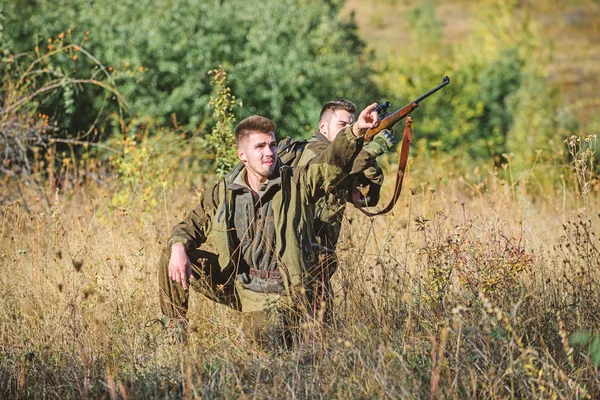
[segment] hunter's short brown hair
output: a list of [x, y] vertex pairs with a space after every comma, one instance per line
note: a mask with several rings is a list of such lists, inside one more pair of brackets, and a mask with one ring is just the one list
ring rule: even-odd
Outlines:
[[320, 116], [321, 121], [329, 112], [333, 112], [339, 110], [344, 110], [354, 115], [356, 111], [356, 107], [351, 101], [341, 98], [327, 102], [324, 106], [321, 111]]
[[241, 121], [236, 128], [235, 132], [236, 144], [239, 148], [240, 140], [248, 136], [253, 133], [271, 133], [275, 134], [276, 124], [272, 121], [265, 117], [260, 116], [256, 115], [253, 115]]

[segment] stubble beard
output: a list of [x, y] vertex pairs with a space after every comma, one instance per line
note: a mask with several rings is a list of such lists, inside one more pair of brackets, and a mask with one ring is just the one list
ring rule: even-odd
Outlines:
[[257, 168], [249, 168], [253, 173], [259, 177], [263, 178], [266, 180], [270, 178], [273, 174], [275, 170], [276, 166], [276, 159], [273, 159], [273, 164], [269, 166], [269, 165], [265, 164], [261, 159], [260, 165], [257, 166]]
[[272, 176], [275, 170], [276, 166], [276, 161], [277, 160], [273, 159], [273, 163], [272, 165], [262, 164], [263, 170], [263, 172], [267, 175], [263, 175], [264, 177], [268, 179], [269, 178]]

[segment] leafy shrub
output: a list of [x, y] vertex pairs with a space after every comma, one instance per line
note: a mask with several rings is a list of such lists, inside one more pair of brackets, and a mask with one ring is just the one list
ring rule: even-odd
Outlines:
[[424, 0], [415, 4], [408, 14], [412, 41], [395, 56], [390, 56], [379, 65], [379, 84], [398, 108], [413, 100], [440, 82], [443, 76], [449, 75], [453, 83], [425, 101], [414, 113], [415, 140], [423, 142], [418, 147], [422, 152], [436, 150], [455, 154], [466, 163], [472, 160], [492, 160], [498, 166], [504, 162], [503, 154], [518, 153], [512, 164], [518, 169], [530, 166], [537, 154], [536, 149], [550, 149], [549, 141], [557, 130], [557, 103], [556, 92], [546, 81], [543, 70], [546, 60], [537, 51], [540, 46], [538, 32], [525, 13], [519, 13], [515, 2], [488, 0], [473, 9], [477, 20], [466, 41], [455, 43], [446, 41], [439, 27], [444, 25], [436, 17], [433, 2]]
[[235, 117], [233, 113], [237, 105], [235, 96], [232, 95], [227, 77], [227, 73], [221, 67], [209, 72], [212, 77], [211, 84], [215, 86], [216, 94], [210, 98], [209, 105], [213, 111], [213, 117], [216, 121], [210, 134], [205, 137], [205, 147], [210, 154], [214, 154], [215, 160], [213, 166], [218, 175], [222, 176], [229, 172], [239, 161], [236, 154], [237, 145], [236, 147], [234, 128], [235, 122]]
[[587, 351], [593, 364], [597, 367], [600, 367], [600, 334], [594, 335], [593, 333], [583, 330], [585, 331], [578, 331], [571, 335], [570, 340], [572, 344], [587, 348]]
[[[1, 159], [0, 173], [13, 179], [18, 186], [20, 181], [37, 186], [47, 208], [50, 204], [40, 184], [48, 178], [50, 185], [64, 186], [77, 175], [85, 174], [74, 161], [74, 148], [85, 147], [86, 150], [98, 141], [94, 123], [75, 137], [61, 128], [61, 123], [71, 119], [74, 115], [77, 94], [88, 91], [98, 94], [99, 114], [90, 116], [98, 120], [105, 115], [101, 111], [105, 104], [111, 102], [110, 97], [115, 98], [117, 111], [124, 105], [122, 99], [114, 84], [111, 73], [85, 48], [72, 43], [69, 31], [49, 39], [43, 47], [36, 46], [34, 51], [17, 54], [4, 53], [0, 61], [0, 74], [2, 78], [0, 85], [0, 134], [2, 138], [0, 145]], [[57, 169], [64, 172], [62, 177], [57, 174]]]
[[[122, 71], [126, 66], [135, 67], [139, 73], [134, 80], [126, 76], [117, 79], [120, 90], [131, 103], [129, 112], [132, 117], [147, 116], [157, 120], [158, 125], [168, 124], [173, 113], [181, 125], [194, 129], [209, 116], [208, 104], [211, 88], [207, 72], [222, 64], [230, 73], [232, 91], [246, 106], [237, 110], [237, 118], [259, 113], [277, 121], [280, 135], [307, 135], [316, 124], [322, 103], [334, 97], [348, 97], [359, 103], [370, 103], [377, 93], [370, 77], [371, 70], [364, 56], [364, 45], [358, 36], [355, 21], [340, 16], [341, 1], [270, 0], [261, 2], [202, 0], [164, 2], [153, 0], [143, 2], [128, 0], [115, 3], [111, 1], [61, 0], [51, 3], [35, 0], [22, 4], [16, 0], [8, 2], [5, 9], [7, 32], [6, 42], [16, 53], [70, 28], [79, 34], [89, 30], [91, 51], [116, 71]], [[78, 120], [61, 120], [72, 132], [90, 124], [90, 116], [101, 107], [92, 94], [80, 93], [74, 106]]]
[[416, 218], [417, 231], [422, 232], [424, 244], [419, 253], [425, 258], [426, 270], [425, 283], [433, 300], [442, 300], [451, 288], [453, 282], [456, 282], [458, 287], [475, 297], [480, 293], [492, 294], [506, 292], [517, 287], [523, 273], [529, 271], [534, 263], [534, 255], [526, 250], [522, 235], [515, 237], [498, 229], [502, 222], [492, 220], [488, 221], [489, 226], [479, 227], [474, 226], [472, 221], [465, 220], [462, 225], [449, 226], [453, 222], [442, 212], [438, 212], [431, 220], [420, 217]]

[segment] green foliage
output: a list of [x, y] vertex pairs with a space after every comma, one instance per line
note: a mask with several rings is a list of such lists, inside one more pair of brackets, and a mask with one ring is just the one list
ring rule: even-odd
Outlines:
[[[66, 138], [88, 136], [95, 127], [100, 127], [104, 123], [110, 124], [114, 119], [107, 110], [111, 109], [117, 117], [127, 105], [116, 87], [117, 80], [112, 68], [104, 66], [87, 47], [83, 46], [70, 30], [65, 30], [35, 46], [28, 47], [16, 54], [8, 49], [3, 49], [3, 56], [0, 63], [0, 73], [4, 78], [4, 102], [5, 112], [16, 112], [22, 108], [33, 110], [37, 113], [48, 115], [60, 136]], [[74, 116], [76, 110], [80, 111], [87, 101], [94, 104], [94, 108], [88, 109], [89, 114]], [[68, 126], [76, 129], [66, 130]]]
[[459, 155], [464, 160], [493, 160], [496, 165], [504, 163], [502, 154], [519, 151], [513, 162], [517, 169], [530, 166], [537, 154], [536, 149], [549, 149], [549, 141], [557, 130], [557, 105], [556, 92], [547, 82], [544, 75], [545, 60], [538, 52], [538, 33], [525, 12], [518, 12], [516, 3], [487, 0], [474, 11], [479, 23], [473, 25], [467, 39], [462, 42], [451, 43], [444, 40], [441, 29], [443, 25], [436, 17], [433, 1], [425, 0], [416, 4], [408, 14], [413, 42], [396, 57], [389, 56], [380, 66], [380, 83], [396, 107], [404, 105], [439, 83], [444, 75], [449, 75], [453, 82], [442, 91], [425, 100], [414, 113], [416, 140], [421, 140], [420, 149], [425, 152], [434, 149]]
[[583, 331], [578, 331], [572, 334], [570, 338], [570, 342], [574, 345], [580, 346], [586, 348], [592, 362], [595, 366], [600, 367], [600, 334], [595, 335], [589, 331], [581, 330]]
[[[98, 114], [89, 116], [97, 120], [107, 115], [101, 112], [104, 105], [113, 102], [110, 98], [114, 98], [115, 108], [119, 111], [124, 104], [111, 75], [94, 56], [83, 47], [72, 43], [70, 32], [63, 32], [54, 38], [50, 38], [42, 48], [36, 46], [35, 50], [18, 54], [12, 54], [4, 50], [0, 56], [0, 128], [3, 139], [0, 144], [0, 174], [39, 188], [47, 208], [50, 204], [41, 185], [48, 180], [50, 187], [72, 183], [84, 174], [83, 169], [87, 168], [84, 162], [76, 163], [74, 149], [84, 148], [88, 150], [90, 144], [96, 144], [97, 138], [94, 123], [75, 137], [62, 129], [61, 123], [74, 116], [77, 95], [84, 92], [96, 94], [99, 105]], [[87, 152], [86, 157], [95, 152]]]
[[442, 25], [435, 15], [435, 4], [433, 0], [423, 0], [412, 7], [408, 10], [407, 15], [408, 22], [411, 29], [412, 38], [413, 40], [422, 41], [422, 43], [431, 45], [436, 43], [442, 38]]
[[[186, 158], [198, 147], [192, 140], [187, 140], [185, 132], [180, 129], [169, 130], [163, 127], [154, 126], [149, 119], [136, 121], [125, 129], [127, 133], [109, 141], [110, 146], [119, 150], [110, 157], [111, 165], [116, 173], [116, 189], [111, 200], [111, 206], [118, 208], [155, 207], [162, 204], [166, 190], [171, 188], [173, 181], [178, 181], [178, 177]], [[196, 154], [197, 158], [202, 158], [202, 154]]]
[[[307, 135], [316, 124], [322, 103], [335, 97], [344, 96], [364, 105], [376, 96], [376, 90], [370, 79], [371, 70], [364, 56], [364, 45], [357, 35], [357, 27], [354, 21], [340, 16], [341, 2], [312, 0], [269, 0], [260, 2], [203, 0], [178, 0], [170, 2], [125, 0], [116, 3], [108, 0], [59, 0], [52, 2], [34, 0], [24, 3], [14, 0], [6, 4], [6, 34], [14, 45], [14, 51], [19, 52], [71, 28], [85, 42], [89, 37], [82, 32], [90, 31], [89, 44], [91, 52], [112, 68], [121, 92], [132, 102], [129, 112], [132, 117], [147, 116], [156, 120], [159, 125], [167, 125], [174, 113], [180, 124], [193, 129], [209, 117], [210, 82], [206, 72], [221, 64], [229, 71], [232, 91], [246, 106], [238, 111], [237, 118], [253, 114], [264, 115], [278, 122], [279, 135]], [[78, 93], [73, 112], [77, 119], [63, 121], [74, 132], [91, 123], [86, 117], [102, 106], [96, 103], [97, 93]], [[126, 72], [125, 68], [134, 68], [138, 73], [132, 77]]]
[[215, 87], [216, 91], [215, 95], [210, 98], [209, 105], [213, 111], [213, 117], [216, 122], [210, 134], [205, 137], [205, 146], [210, 154], [215, 154], [214, 169], [218, 175], [222, 176], [229, 172], [236, 164], [239, 161], [236, 155], [236, 145], [234, 129], [235, 122], [235, 118], [233, 113], [237, 104], [236, 99], [231, 93], [227, 77], [227, 73], [221, 68], [208, 72], [212, 77], [211, 84]]
[[3, 24], [4, 18], [5, 20], [3, 13], [3, 6], [4, 5], [0, 4], [0, 45], [4, 44], [3, 43], [4, 34], [3, 33], [4, 28]]

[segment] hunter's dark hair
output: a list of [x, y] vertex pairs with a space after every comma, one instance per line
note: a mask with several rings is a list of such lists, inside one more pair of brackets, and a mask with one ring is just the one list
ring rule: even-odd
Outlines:
[[276, 124], [270, 120], [268, 118], [256, 115], [253, 115], [241, 121], [236, 128], [235, 132], [236, 144], [239, 148], [240, 140], [248, 136], [253, 133], [264, 133], [268, 134], [271, 133], [275, 134]]
[[328, 102], [323, 106], [320, 115], [320, 120], [322, 120], [329, 112], [333, 112], [339, 110], [344, 110], [354, 115], [356, 111], [356, 107], [351, 101], [344, 99], [339, 98]]

